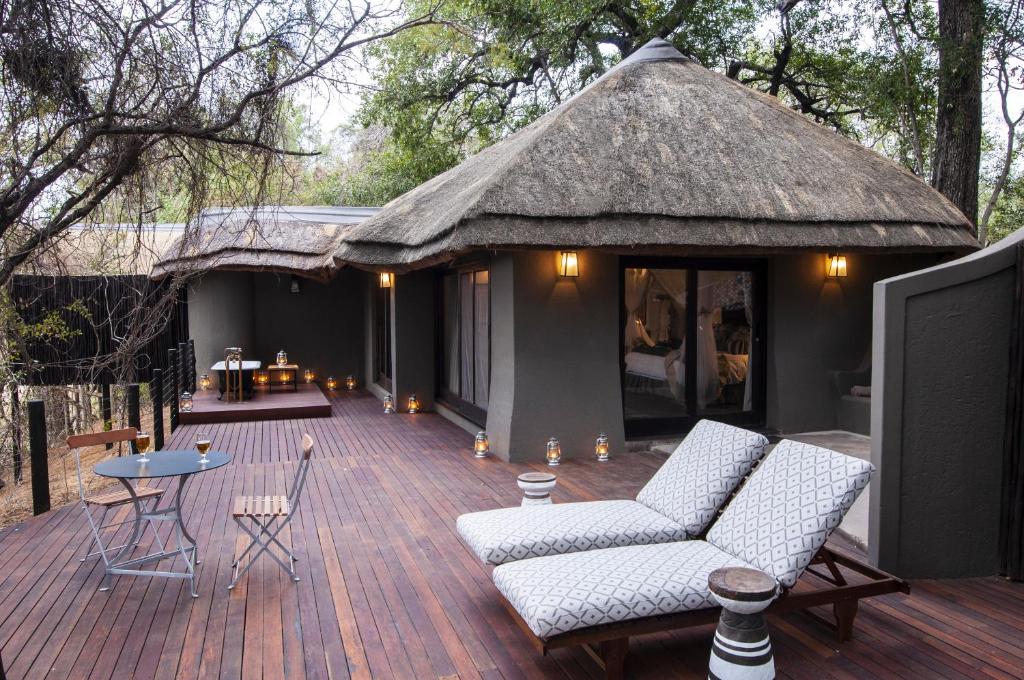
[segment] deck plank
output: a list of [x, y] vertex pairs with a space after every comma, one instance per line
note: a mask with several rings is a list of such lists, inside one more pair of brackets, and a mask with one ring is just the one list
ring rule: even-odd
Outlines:
[[[332, 416], [183, 426], [173, 433], [167, 448], [191, 448], [198, 431], [212, 436], [214, 449], [232, 453], [232, 464], [194, 478], [185, 498], [186, 521], [200, 541], [199, 598], [193, 601], [183, 581], [119, 577], [108, 594], [97, 591], [103, 572], [96, 559], [79, 562], [91, 539], [78, 506], [60, 508], [0, 533], [0, 647], [10, 678], [353, 678], [596, 678], [600, 670], [580, 650], [556, 650], [546, 657], [535, 653], [498, 601], [488, 572], [459, 541], [453, 526], [458, 514], [519, 503], [515, 477], [524, 470], [545, 469], [539, 448], [535, 463], [513, 465], [471, 457], [472, 436], [434, 414], [384, 415], [378, 401], [363, 391], [331, 394]], [[804, 613], [770, 618], [779, 678], [1024, 678], [1024, 586], [994, 578], [914, 583], [912, 596], [890, 595], [862, 603], [854, 640], [839, 646], [826, 628]], [[232, 555], [246, 543], [229, 515], [236, 495], [283, 496], [296, 468], [301, 435], [308, 431], [317, 441], [305, 494], [290, 525], [280, 536], [297, 554], [298, 584], [269, 559], [261, 559], [230, 593]], [[658, 454], [618, 454], [608, 463], [568, 460], [557, 470], [556, 502], [632, 497], [665, 459]], [[705, 677], [712, 625], [633, 640], [629, 671], [636, 678]], [[139, 550], [152, 548], [152, 535], [147, 533]], [[170, 539], [168, 525], [159, 534]]]

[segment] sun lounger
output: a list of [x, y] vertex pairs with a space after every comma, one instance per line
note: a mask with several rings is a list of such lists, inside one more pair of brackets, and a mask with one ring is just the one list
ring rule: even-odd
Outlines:
[[701, 536], [722, 505], [765, 452], [769, 441], [762, 435], [714, 421], [700, 421], [637, 496], [636, 500], [614, 500], [502, 509], [465, 514], [457, 519], [457, 528], [464, 541], [484, 563], [496, 565], [529, 558], [621, 546], [675, 542]]
[[[509, 610], [540, 651], [582, 644], [604, 664], [608, 678], [621, 678], [629, 636], [715, 622], [719, 612], [708, 590], [707, 576], [718, 567], [740, 566], [757, 568], [777, 580], [782, 595], [768, 611], [777, 612], [833, 604], [839, 639], [849, 639], [860, 598], [910, 589], [903, 581], [825, 547], [826, 541], [867, 483], [873, 469], [870, 463], [825, 449], [787, 440], [781, 443], [750, 476], [703, 539], [655, 545], [639, 545], [548, 556], [509, 563], [495, 568], [492, 577]], [[820, 587], [793, 588], [805, 574]], [[848, 583], [840, 566], [859, 574], [855, 584]], [[822, 563], [828, 573], [809, 566]]]

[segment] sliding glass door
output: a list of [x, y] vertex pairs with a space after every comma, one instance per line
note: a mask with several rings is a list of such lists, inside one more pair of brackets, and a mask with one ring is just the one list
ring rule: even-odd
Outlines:
[[391, 320], [391, 288], [384, 288], [374, 285], [373, 291], [373, 378], [374, 382], [390, 391], [392, 387], [392, 364], [391, 355], [392, 343]]
[[686, 432], [700, 417], [747, 424], [764, 422], [763, 267], [759, 261], [731, 260], [677, 260], [642, 258], [622, 258], [622, 382], [624, 414], [627, 437]]
[[438, 398], [445, 404], [481, 426], [485, 422], [489, 396], [490, 362], [490, 317], [489, 272], [485, 269], [470, 269], [444, 274], [440, 279], [440, 318]]

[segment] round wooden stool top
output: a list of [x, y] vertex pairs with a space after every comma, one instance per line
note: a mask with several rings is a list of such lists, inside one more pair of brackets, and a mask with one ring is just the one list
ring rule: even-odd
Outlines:
[[532, 484], [551, 482], [556, 480], [556, 476], [554, 474], [542, 472], [526, 472], [518, 476], [519, 481]]
[[742, 602], [761, 602], [773, 599], [777, 592], [777, 583], [771, 576], [757, 569], [742, 567], [725, 567], [714, 570], [709, 576], [708, 581], [709, 588], [714, 594], [730, 600]]

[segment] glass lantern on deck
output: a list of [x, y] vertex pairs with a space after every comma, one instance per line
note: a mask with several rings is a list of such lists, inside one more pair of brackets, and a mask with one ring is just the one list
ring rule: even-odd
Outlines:
[[282, 349], [277, 353], [276, 358], [276, 362], [277, 366], [284, 366], [288, 364], [288, 357], [286, 352]]
[[201, 390], [205, 391], [209, 389], [211, 385], [209, 375], [203, 374], [199, 376], [198, 384]]
[[314, 382], [315, 378], [315, 372], [309, 368], [304, 371], [304, 379], [305, 383], [310, 384]]
[[609, 458], [610, 448], [609, 439], [606, 433], [601, 432], [598, 436], [595, 443], [595, 455], [598, 462], [606, 462]]
[[384, 398], [383, 402], [384, 410], [384, 414], [392, 414], [395, 412], [394, 405], [394, 400], [391, 394], [387, 394]]
[[353, 375], [349, 374], [346, 378], [345, 383], [346, 390], [351, 391], [356, 388], [356, 381]]
[[555, 437], [551, 437], [547, 442], [546, 451], [546, 458], [548, 466], [557, 466], [560, 464], [561, 454], [561, 450], [559, 441]]
[[188, 391], [184, 391], [180, 396], [179, 401], [179, 411], [187, 413], [193, 411], [193, 397]]
[[489, 443], [487, 435], [485, 431], [479, 431], [475, 437], [474, 446], [474, 458], [486, 458], [489, 454]]
[[337, 379], [333, 376], [329, 376], [326, 383], [328, 390], [334, 391], [337, 387]]

